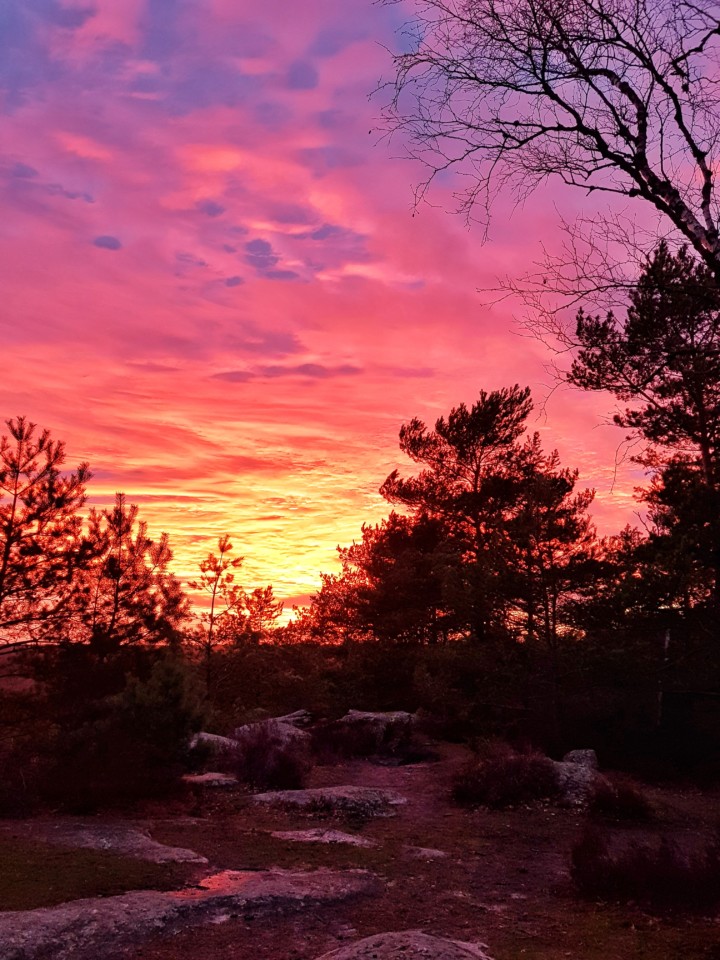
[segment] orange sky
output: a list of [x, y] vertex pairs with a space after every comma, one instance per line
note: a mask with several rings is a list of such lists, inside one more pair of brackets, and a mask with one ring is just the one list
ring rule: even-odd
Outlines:
[[[2, 310], [0, 417], [25, 414], [67, 442], [70, 464], [87, 458], [94, 470], [90, 502], [104, 505], [120, 489], [139, 504], [152, 532], [169, 531], [179, 576], [186, 578], [225, 531], [246, 560], [243, 580], [249, 588], [272, 581], [289, 608], [319, 586], [319, 572], [334, 569], [336, 546], [357, 537], [362, 521], [376, 521], [389, 510], [376, 491], [390, 470], [402, 463], [396, 444], [400, 423], [416, 415], [430, 422], [461, 401], [472, 403], [480, 389], [528, 383], [541, 401], [552, 384], [545, 347], [519, 333], [510, 303], [489, 307], [477, 290], [524, 269], [557, 234], [557, 209], [579, 200], [549, 188], [514, 212], [500, 201], [488, 243], [440, 206], [424, 206], [413, 217], [411, 188], [421, 174], [373, 130], [380, 107], [367, 96], [390, 69], [387, 51], [402, 20], [401, 6], [380, 8], [370, 0], [263, 0], [11, 0], [0, 10], [0, 105], [4, 113], [0, 158]], [[603, 533], [632, 520], [637, 472], [613, 466], [622, 433], [602, 423], [611, 401], [565, 389], [553, 393], [543, 416], [531, 424], [597, 494], [594, 511]]]

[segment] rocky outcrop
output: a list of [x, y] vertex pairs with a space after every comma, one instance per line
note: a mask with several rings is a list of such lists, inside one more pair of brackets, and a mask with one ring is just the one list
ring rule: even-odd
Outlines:
[[202, 774], [187, 774], [182, 777], [183, 782], [192, 787], [206, 787], [215, 789], [232, 788], [238, 786], [238, 779], [234, 776], [225, 773], [214, 771], [209, 771]]
[[577, 749], [567, 752], [563, 758], [562, 762], [576, 764], [592, 770], [598, 770], [599, 766], [596, 752], [592, 749]]
[[394, 807], [407, 803], [407, 799], [395, 791], [390, 790], [356, 786], [338, 786], [300, 790], [289, 790], [265, 792], [254, 796], [253, 801], [267, 806], [293, 810], [309, 814], [320, 813], [356, 816], [363, 818], [381, 817], [392, 815]]
[[292, 831], [275, 831], [270, 834], [275, 838], [295, 842], [304, 842], [326, 844], [344, 844], [357, 847], [370, 848], [377, 846], [374, 842], [359, 836], [335, 830], [316, 828], [306, 830]]
[[258, 737], [266, 737], [279, 746], [292, 746], [309, 752], [311, 744], [311, 737], [310, 733], [281, 718], [261, 721], [238, 727], [233, 731], [233, 739], [236, 749], [242, 750], [245, 744], [256, 741]]
[[185, 927], [226, 918], [231, 912], [251, 911], [255, 914], [307, 909], [344, 901], [361, 895], [380, 892], [380, 880], [365, 871], [337, 872], [326, 870], [303, 873], [280, 870], [270, 870], [256, 873], [228, 871], [208, 877], [199, 886], [171, 892], [138, 891], [119, 896], [76, 901], [54, 907], [18, 912], [0, 913], [0, 956], [6, 960], [110, 960], [152, 936], [174, 932]]
[[566, 805], [576, 807], [583, 807], [587, 805], [598, 784], [607, 781], [598, 771], [598, 761], [594, 750], [574, 750], [565, 755], [562, 761], [554, 763], [559, 785], [560, 798]]
[[447, 939], [442, 937], [432, 936], [416, 930], [382, 933], [350, 943], [323, 955], [319, 960], [491, 960], [484, 945]]
[[22, 832], [29, 839], [38, 840], [67, 847], [103, 850], [124, 856], [145, 860], [156, 863], [188, 863], [207, 864], [207, 859], [192, 850], [164, 845], [150, 838], [149, 824], [116, 822], [100, 823], [73, 818], [50, 821], [27, 821], [24, 827], [16, 823], [13, 828], [14, 835]]
[[237, 748], [237, 742], [231, 738], [204, 732], [197, 732], [191, 739], [189, 745], [191, 749], [202, 747], [206, 748], [210, 754], [216, 756], [225, 753], [233, 753]]

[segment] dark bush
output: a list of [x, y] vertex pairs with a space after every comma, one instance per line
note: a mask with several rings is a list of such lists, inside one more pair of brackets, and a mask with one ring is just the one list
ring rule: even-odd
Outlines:
[[308, 750], [303, 742], [288, 739], [282, 735], [278, 725], [265, 721], [244, 732], [242, 739], [238, 741], [238, 749], [225, 758], [225, 767], [241, 781], [256, 790], [280, 789], [300, 789], [304, 787], [312, 766]]
[[588, 809], [591, 815], [605, 819], [623, 821], [647, 821], [653, 818], [653, 812], [649, 801], [638, 784], [630, 778], [616, 776], [610, 777], [606, 776], [598, 780], [589, 799]]
[[41, 790], [43, 799], [75, 813], [87, 813], [103, 806], [131, 803], [139, 799], [164, 796], [177, 787], [186, 762], [190, 735], [199, 728], [201, 716], [197, 692], [182, 665], [172, 660], [159, 660], [153, 666], [147, 679], [130, 678], [121, 694], [89, 703], [82, 721], [74, 728], [57, 730], [52, 755], [45, 769]]
[[571, 876], [578, 891], [583, 896], [621, 902], [633, 901], [645, 907], [668, 911], [702, 911], [715, 909], [720, 902], [720, 845], [716, 839], [695, 850], [682, 850], [665, 837], [634, 844], [615, 853], [611, 852], [607, 833], [590, 824], [572, 848]]
[[434, 756], [423, 739], [415, 731], [413, 722], [392, 722], [384, 727], [369, 720], [347, 722], [337, 720], [320, 724], [312, 730], [313, 752], [320, 763], [332, 763], [339, 760], [361, 758], [374, 758], [383, 763], [400, 765], [430, 759]]
[[455, 800], [464, 804], [479, 804], [494, 808], [503, 808], [526, 802], [552, 798], [559, 793], [559, 783], [555, 768], [551, 760], [539, 753], [517, 753], [509, 747], [502, 748], [496, 747], [489, 754], [472, 760], [460, 773], [454, 782], [452, 794]]

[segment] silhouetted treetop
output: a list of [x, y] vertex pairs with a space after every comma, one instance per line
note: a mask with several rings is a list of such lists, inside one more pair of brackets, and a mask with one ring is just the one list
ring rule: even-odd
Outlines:
[[478, 206], [486, 211], [496, 191], [511, 186], [520, 199], [549, 177], [557, 177], [573, 187], [646, 200], [668, 219], [715, 273], [720, 275], [720, 247], [714, 169], [720, 143], [717, 73], [720, 44], [720, 10], [714, 0], [414, 0], [407, 6], [410, 17], [403, 36], [410, 49], [393, 57], [396, 71], [387, 118], [391, 130], [401, 130], [409, 140], [409, 151], [430, 170], [420, 196], [438, 172], [456, 168], [466, 186], [455, 195], [468, 216]]

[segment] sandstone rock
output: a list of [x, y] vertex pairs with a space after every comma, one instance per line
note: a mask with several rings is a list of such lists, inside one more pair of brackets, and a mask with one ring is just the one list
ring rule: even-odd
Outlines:
[[[206, 858], [189, 849], [168, 846], [152, 839], [149, 834], [149, 827], [145, 824], [116, 822], [106, 823], [88, 822], [77, 817], [50, 821], [28, 821], [24, 832], [27, 837], [72, 848], [106, 850], [121, 855], [158, 863], [182, 862], [204, 864], [208, 862]], [[22, 828], [15, 826], [15, 833]]]
[[242, 749], [243, 744], [250, 741], [259, 735], [266, 735], [281, 746], [292, 745], [309, 751], [312, 739], [310, 733], [296, 726], [281, 719], [270, 719], [241, 726], [235, 729], [233, 735], [233, 740], [236, 749]]
[[257, 794], [252, 798], [255, 803], [307, 813], [322, 813], [352, 815], [363, 817], [379, 817], [392, 815], [392, 808], [407, 803], [407, 799], [395, 791], [390, 790], [356, 786], [338, 786], [300, 790], [273, 791]]
[[383, 933], [368, 937], [343, 946], [323, 955], [319, 960], [491, 960], [484, 945], [447, 939], [426, 934], [420, 931], [411, 931]]
[[405, 848], [405, 852], [412, 858], [427, 861], [432, 860], [445, 859], [449, 856], [447, 852], [439, 849], [413, 846], [409, 846]]
[[598, 783], [605, 779], [594, 769], [577, 763], [564, 761], [553, 763], [558, 776], [561, 798], [568, 806], [585, 807]]
[[187, 774], [182, 777], [183, 782], [191, 786], [196, 786], [214, 788], [231, 788], [237, 786], [238, 782], [237, 778], [231, 775], [220, 772], [212, 772], [211, 771], [201, 774]]
[[312, 842], [326, 844], [345, 844], [358, 847], [369, 848], [377, 846], [374, 842], [359, 836], [339, 831], [319, 828], [314, 828], [309, 830], [299, 831], [275, 831], [271, 833], [271, 837], [296, 842]]
[[76, 901], [53, 907], [20, 912], [0, 912], [0, 955], [3, 960], [62, 960], [110, 960], [154, 935], [171, 933], [188, 926], [222, 920], [229, 911], [251, 911], [255, 914], [314, 908], [381, 891], [379, 880], [365, 871], [337, 871], [321, 870], [304, 873], [280, 870], [272, 870], [257, 873], [228, 871], [208, 877], [196, 887], [169, 892], [137, 891], [117, 896]]
[[563, 763], [574, 763], [592, 770], [598, 770], [599, 766], [597, 756], [595, 751], [591, 749], [581, 749], [568, 752], [563, 758]]
[[237, 751], [237, 743], [234, 739], [204, 732], [197, 732], [191, 739], [189, 745], [191, 749], [200, 746], [207, 747], [213, 755]]

